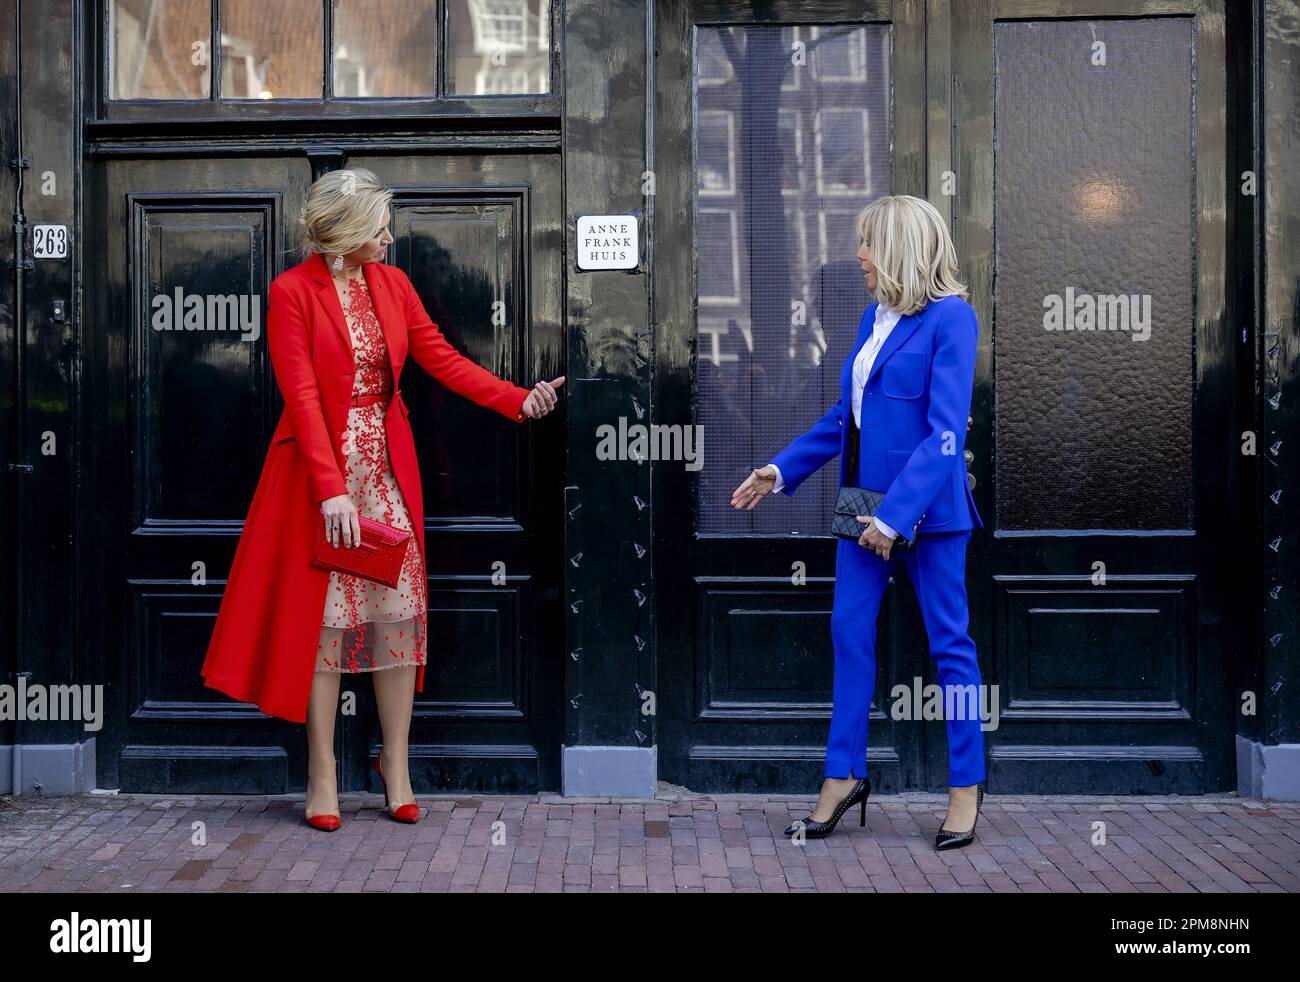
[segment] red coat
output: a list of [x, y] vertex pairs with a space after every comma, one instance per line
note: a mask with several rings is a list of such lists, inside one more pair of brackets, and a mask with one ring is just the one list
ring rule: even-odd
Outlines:
[[[286, 406], [271, 442], [237, 549], [202, 670], [206, 685], [244, 702], [256, 704], [263, 712], [295, 722], [305, 722], [330, 573], [310, 566], [311, 547], [324, 532], [320, 501], [345, 493], [343, 441], [355, 373], [350, 337], [334, 285], [321, 256], [314, 252], [310, 259], [278, 276], [270, 285], [266, 332], [274, 373]], [[523, 422], [521, 407], [529, 391], [500, 379], [456, 351], [430, 319], [405, 272], [395, 267], [375, 262], [362, 268], [385, 340], [396, 386], [408, 351], [422, 368], [450, 389], [513, 420]], [[422, 558], [425, 554], [422, 490], [407, 407], [397, 389], [384, 419], [393, 473], [407, 505]], [[417, 689], [422, 692], [424, 667], [417, 674]]]

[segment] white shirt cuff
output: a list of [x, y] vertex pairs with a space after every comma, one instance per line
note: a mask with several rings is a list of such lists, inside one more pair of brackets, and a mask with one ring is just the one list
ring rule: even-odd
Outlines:
[[783, 477], [777, 466], [773, 463], [768, 464], [776, 473], [776, 482], [773, 489], [773, 493], [780, 491], [784, 485]]
[[892, 540], [898, 536], [897, 531], [887, 524], [882, 521], [877, 517], [874, 517], [874, 521], [877, 528], [888, 538]]

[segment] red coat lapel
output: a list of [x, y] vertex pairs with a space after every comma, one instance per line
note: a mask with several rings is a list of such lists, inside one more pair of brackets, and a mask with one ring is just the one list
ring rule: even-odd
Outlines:
[[[400, 369], [400, 362], [405, 346], [400, 344], [400, 334], [405, 326], [403, 317], [393, 305], [396, 301], [385, 274], [378, 269], [384, 264], [362, 264], [362, 271], [384, 337], [394, 380]], [[313, 253], [306, 263], [307, 272], [316, 283], [318, 296], [334, 328], [340, 335], [355, 365], [355, 353], [335, 284], [320, 253]]]
[[324, 309], [330, 322], [339, 334], [346, 349], [355, 361], [355, 354], [352, 348], [351, 336], [346, 324], [335, 286], [321, 254], [313, 252], [305, 265], [307, 271], [316, 284], [318, 298]]

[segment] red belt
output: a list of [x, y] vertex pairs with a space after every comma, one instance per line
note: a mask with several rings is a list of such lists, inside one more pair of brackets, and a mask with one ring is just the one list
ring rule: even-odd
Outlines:
[[391, 389], [390, 391], [383, 393], [371, 395], [351, 396], [351, 405], [356, 406], [365, 406], [383, 402], [387, 402], [392, 398], [394, 393]]

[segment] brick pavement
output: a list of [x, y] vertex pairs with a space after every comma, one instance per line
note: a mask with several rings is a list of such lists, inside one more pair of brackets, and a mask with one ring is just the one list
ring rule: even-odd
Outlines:
[[[384, 818], [376, 795], [343, 795], [342, 829], [318, 834], [303, 823], [301, 796], [243, 797], [127, 795], [0, 799], [0, 891], [436, 892], [966, 892], [1203, 893], [1300, 891], [1300, 805], [1215, 797], [986, 796], [975, 846], [944, 854], [933, 852], [933, 833], [944, 817], [945, 796], [920, 794], [873, 797], [868, 806], [868, 829], [858, 829], [855, 813], [831, 838], [795, 846], [780, 833], [791, 820], [808, 814], [811, 797], [693, 795], [668, 792], [654, 799], [567, 799], [553, 795], [469, 798], [421, 796], [426, 815], [416, 826], [399, 825]], [[1104, 823], [1105, 842], [1095, 841], [1094, 822]]]

